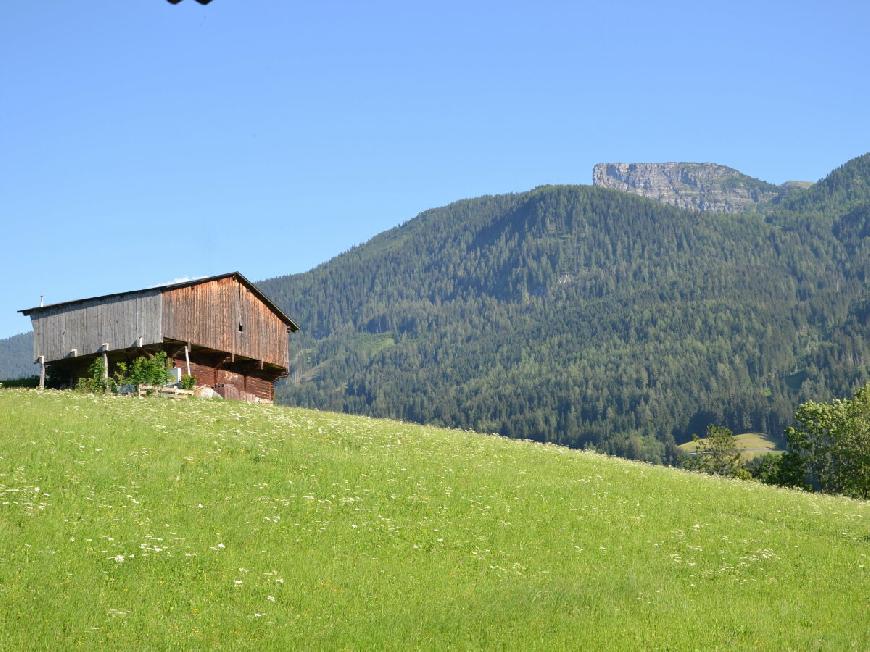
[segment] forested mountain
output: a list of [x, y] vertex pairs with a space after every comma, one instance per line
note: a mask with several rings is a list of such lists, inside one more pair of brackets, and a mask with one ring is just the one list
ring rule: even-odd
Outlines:
[[33, 362], [33, 346], [32, 333], [23, 333], [4, 339], [0, 339], [0, 380], [27, 377], [38, 373], [37, 367]]
[[869, 375], [870, 259], [870, 154], [851, 161], [808, 189], [793, 188], [782, 200], [739, 214], [690, 212], [615, 190], [584, 186], [545, 186], [524, 193], [476, 198], [431, 210], [306, 273], [263, 281], [259, 286], [300, 322], [303, 332], [294, 338], [293, 375], [279, 390], [279, 399], [287, 403], [464, 427], [603, 450], [651, 460], [671, 460], [674, 446], [714, 422], [738, 431], [759, 430], [779, 437], [799, 401], [847, 395]]

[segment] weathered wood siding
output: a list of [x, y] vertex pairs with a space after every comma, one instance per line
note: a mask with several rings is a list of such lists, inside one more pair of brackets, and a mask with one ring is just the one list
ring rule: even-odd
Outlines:
[[156, 290], [109, 298], [88, 300], [54, 309], [50, 307], [31, 314], [34, 336], [34, 360], [43, 354], [47, 362], [68, 358], [72, 349], [76, 349], [79, 356], [100, 352], [103, 343], [108, 343], [111, 351], [137, 346], [141, 336], [143, 345], [155, 344], [163, 342], [161, 311], [161, 292]]
[[247, 357], [287, 369], [289, 342], [286, 324], [265, 304], [244, 285], [235, 278], [225, 278], [216, 281], [167, 290], [163, 294], [163, 308], [162, 331], [165, 338], [188, 342], [194, 345]]
[[[206, 386], [213, 386], [216, 382], [216, 369], [212, 366], [191, 361], [190, 366], [191, 374], [196, 380], [196, 384]], [[185, 370], [186, 368], [186, 362], [182, 359], [175, 359], [175, 366]]]
[[247, 375], [245, 385], [245, 390], [248, 394], [256, 396], [262, 399], [274, 401], [274, 381], [251, 375]]
[[[236, 388], [232, 398], [239, 398], [249, 400], [252, 396], [264, 400], [274, 400], [274, 382], [278, 375], [275, 371], [248, 371], [247, 373], [231, 369], [219, 368], [205, 362], [198, 362], [190, 361], [191, 374], [195, 377], [197, 385], [205, 386], [230, 385]], [[173, 361], [175, 366], [184, 370], [187, 364], [183, 357], [175, 357]]]

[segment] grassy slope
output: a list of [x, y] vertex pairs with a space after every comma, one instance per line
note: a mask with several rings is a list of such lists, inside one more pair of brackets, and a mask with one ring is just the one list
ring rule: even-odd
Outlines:
[[386, 647], [637, 648], [868, 649], [867, 504], [718, 479], [552, 447], [468, 433], [296, 409], [215, 402], [121, 399], [8, 389], [0, 397], [0, 648], [186, 647]]
[[[750, 460], [758, 456], [769, 453], [782, 452], [777, 446], [776, 442], [764, 433], [744, 433], [734, 436], [736, 445], [741, 454], [742, 460]], [[693, 440], [679, 445], [679, 448], [688, 453], [692, 453], [697, 449], [698, 443]]]

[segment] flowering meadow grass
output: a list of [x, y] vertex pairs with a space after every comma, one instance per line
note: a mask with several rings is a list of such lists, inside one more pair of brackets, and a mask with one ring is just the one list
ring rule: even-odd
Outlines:
[[597, 455], [496, 437], [329, 413], [219, 401], [116, 398], [8, 389], [0, 395], [0, 649], [184, 648], [280, 649], [451, 648], [570, 649], [870, 649], [868, 626], [870, 546], [866, 503], [714, 478]]

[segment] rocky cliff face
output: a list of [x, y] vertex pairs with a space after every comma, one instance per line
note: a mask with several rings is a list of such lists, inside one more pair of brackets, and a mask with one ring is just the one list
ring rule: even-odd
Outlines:
[[723, 165], [704, 163], [600, 163], [593, 167], [593, 185], [634, 193], [685, 209], [701, 211], [738, 212], [751, 208], [759, 203], [775, 199], [783, 193], [784, 188], [747, 176], [734, 169]]

